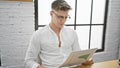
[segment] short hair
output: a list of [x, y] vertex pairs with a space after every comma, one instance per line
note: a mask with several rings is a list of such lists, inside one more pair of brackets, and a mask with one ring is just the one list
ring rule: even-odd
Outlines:
[[56, 11], [60, 10], [65, 11], [67, 11], [72, 9], [70, 5], [64, 0], [56, 0], [52, 2], [51, 9], [52, 9]]

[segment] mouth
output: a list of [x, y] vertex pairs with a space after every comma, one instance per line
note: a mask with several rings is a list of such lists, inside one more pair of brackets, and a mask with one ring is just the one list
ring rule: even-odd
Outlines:
[[60, 24], [62, 26], [65, 24]]
[[65, 24], [61, 24], [59, 25], [63, 25]]
[[62, 23], [60, 23], [60, 25], [65, 25]]

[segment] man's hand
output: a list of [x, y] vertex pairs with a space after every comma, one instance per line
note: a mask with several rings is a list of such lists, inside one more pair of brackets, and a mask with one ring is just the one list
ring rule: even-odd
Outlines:
[[37, 66], [37, 68], [46, 68], [43, 66]]
[[93, 60], [88, 60], [90, 61], [87, 61], [81, 64], [84, 65], [90, 65], [94, 63]]

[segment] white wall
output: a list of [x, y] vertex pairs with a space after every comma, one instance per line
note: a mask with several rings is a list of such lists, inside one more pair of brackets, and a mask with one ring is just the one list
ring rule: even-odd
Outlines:
[[106, 32], [105, 47], [105, 51], [99, 54], [96, 54], [95, 57], [95, 61], [99, 62], [100, 61], [110, 60], [117, 59], [119, 54], [118, 51], [119, 48], [117, 47], [120, 45], [119, 41], [120, 43], [120, 0], [109, 0], [108, 17], [107, 25], [106, 30], [107, 28]]
[[23, 63], [25, 55], [25, 54], [28, 44], [30, 38], [32, 33], [33, 33], [34, 29], [34, 3], [30, 2], [24, 2], [26, 3], [18, 2], [1, 2], [0, 0], [0, 48], [2, 55], [1, 54], [2, 60], [2, 68], [25, 68]]
[[[25, 54], [29, 41], [30, 38], [34, 30], [34, 4], [31, 2], [24, 2], [26, 3], [20, 2], [1, 2], [0, 0], [0, 47], [2, 59], [2, 68], [25, 68], [24, 65], [23, 61], [24, 61]], [[118, 57], [118, 47], [120, 44], [120, 5], [120, 0], [110, 0], [108, 16], [107, 26], [106, 35], [105, 44], [105, 48], [106, 48], [104, 52], [99, 53], [95, 54], [94, 58], [95, 62], [99, 62], [101, 61], [117, 59]]]

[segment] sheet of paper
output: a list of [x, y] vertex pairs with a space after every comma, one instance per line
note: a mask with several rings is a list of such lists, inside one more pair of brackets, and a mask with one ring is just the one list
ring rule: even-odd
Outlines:
[[69, 66], [76, 65], [80, 64], [90, 59], [91, 57], [92, 59], [93, 54], [96, 52], [97, 48], [93, 48], [95, 49], [84, 50], [80, 51], [72, 52], [67, 59], [60, 67], [65, 67]]

